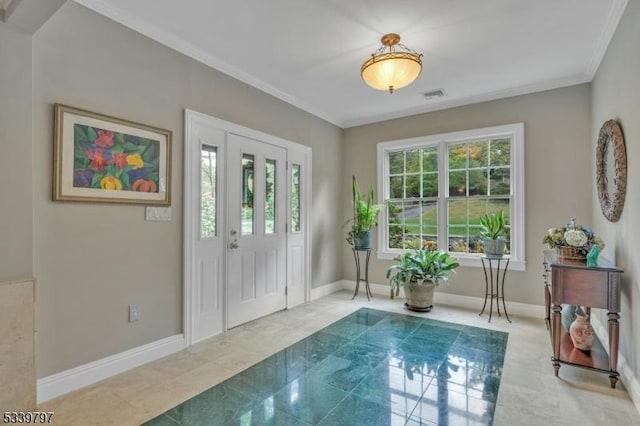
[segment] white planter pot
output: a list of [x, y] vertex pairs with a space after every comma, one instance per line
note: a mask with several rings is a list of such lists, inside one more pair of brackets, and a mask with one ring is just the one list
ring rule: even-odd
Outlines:
[[433, 307], [434, 292], [436, 285], [434, 282], [429, 281], [421, 284], [414, 282], [405, 283], [403, 287], [406, 301], [405, 305], [409, 310], [421, 312], [429, 312]]

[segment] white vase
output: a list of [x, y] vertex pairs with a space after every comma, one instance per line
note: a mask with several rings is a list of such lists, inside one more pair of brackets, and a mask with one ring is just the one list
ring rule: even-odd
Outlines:
[[587, 351], [591, 349], [593, 345], [595, 337], [594, 330], [589, 321], [588, 316], [584, 315], [576, 314], [576, 318], [570, 327], [569, 331], [571, 339], [575, 347], [582, 350]]

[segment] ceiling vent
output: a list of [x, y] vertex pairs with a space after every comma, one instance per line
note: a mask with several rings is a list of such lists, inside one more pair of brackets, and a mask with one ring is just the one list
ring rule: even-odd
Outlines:
[[441, 88], [423, 93], [424, 98], [428, 101], [431, 100], [444, 97], [446, 96], [446, 94], [445, 90]]

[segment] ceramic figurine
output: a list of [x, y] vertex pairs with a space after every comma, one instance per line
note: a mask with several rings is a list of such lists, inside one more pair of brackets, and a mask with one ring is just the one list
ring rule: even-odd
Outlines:
[[587, 266], [595, 267], [598, 266], [598, 257], [600, 252], [600, 248], [596, 245], [594, 245], [591, 249], [587, 255]]

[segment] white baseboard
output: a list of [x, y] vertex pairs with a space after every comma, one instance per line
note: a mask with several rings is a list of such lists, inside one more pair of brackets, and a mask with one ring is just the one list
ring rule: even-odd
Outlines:
[[340, 291], [346, 288], [345, 285], [349, 281], [341, 280], [311, 289], [311, 299], [312, 301], [322, 297], [324, 297], [335, 292]]
[[[474, 297], [441, 292], [436, 291], [434, 295], [434, 301], [438, 303], [472, 309], [480, 309], [484, 302], [484, 298]], [[507, 301], [508, 312], [515, 315], [543, 319], [545, 314], [544, 306]], [[372, 293], [389, 297], [390, 293], [390, 287], [386, 284], [380, 284], [370, 283], [370, 288]], [[343, 281], [345, 285], [344, 289], [354, 290], [355, 286], [355, 281]]]
[[179, 351], [185, 348], [185, 337], [181, 334], [172, 336], [141, 346], [92, 362], [37, 380], [37, 403], [41, 403], [115, 375]]
[[[620, 374], [620, 377], [631, 399], [640, 414], [640, 380], [635, 374], [633, 369], [624, 356], [619, 353], [618, 356], [618, 364], [617, 369]], [[593, 315], [591, 318], [591, 323], [598, 338], [606, 350], [607, 354], [610, 354], [608, 336], [608, 326], [605, 326], [597, 316]]]

